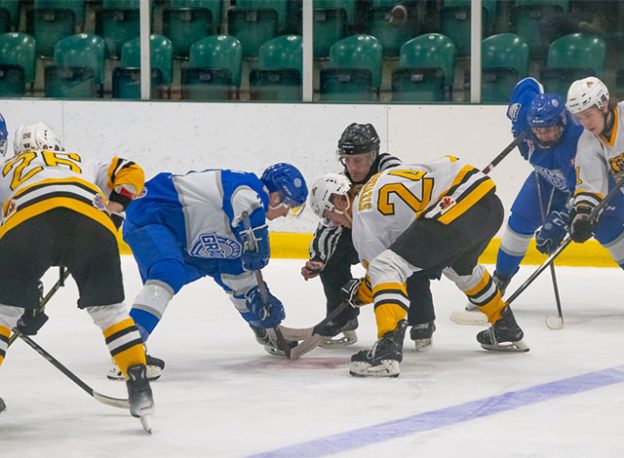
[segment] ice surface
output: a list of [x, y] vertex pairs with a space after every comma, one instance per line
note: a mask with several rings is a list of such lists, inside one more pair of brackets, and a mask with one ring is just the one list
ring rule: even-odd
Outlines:
[[[336, 350], [317, 349], [293, 363], [267, 355], [219, 287], [209, 278], [188, 285], [176, 296], [149, 342], [149, 352], [167, 361], [164, 377], [153, 385], [157, 413], [152, 417], [153, 435], [149, 437], [130, 413], [98, 403], [20, 340], [11, 347], [0, 373], [0, 394], [8, 408], [0, 417], [0, 457], [182, 457], [311, 456], [498, 457], [624, 457], [622, 434], [624, 423], [624, 309], [620, 299], [624, 273], [618, 269], [557, 268], [566, 327], [558, 331], [547, 329], [544, 319], [556, 312], [548, 270], [514, 302], [514, 310], [531, 351], [525, 354], [502, 354], [483, 351], [474, 338], [480, 327], [455, 325], [447, 318], [451, 311], [463, 308], [466, 298], [446, 279], [432, 284], [437, 316], [433, 347], [416, 354], [408, 337], [399, 379], [361, 379], [348, 376], [349, 355], [372, 344], [376, 336], [372, 307], [362, 309], [358, 345]], [[125, 384], [105, 380], [111, 362], [101, 334], [85, 312], [76, 309], [76, 286], [71, 280], [48, 304], [49, 322], [34, 339], [96, 390], [111, 396], [125, 397]], [[325, 309], [320, 280], [304, 282], [298, 273], [303, 260], [273, 260], [263, 273], [273, 293], [285, 302], [289, 327], [309, 326], [322, 318]], [[129, 302], [141, 287], [132, 257], [123, 257], [124, 279]], [[508, 289], [512, 293], [536, 267], [523, 267]], [[45, 278], [47, 288], [55, 281], [57, 271], [51, 269]]]

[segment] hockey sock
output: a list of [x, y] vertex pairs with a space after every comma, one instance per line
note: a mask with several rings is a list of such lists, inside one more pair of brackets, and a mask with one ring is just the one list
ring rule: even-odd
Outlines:
[[500, 319], [502, 310], [505, 306], [498, 288], [487, 270], [481, 268], [482, 277], [474, 287], [464, 291], [470, 302], [478, 306], [480, 311], [487, 315], [489, 323], [494, 323]]
[[0, 364], [1, 366], [6, 354], [8, 347], [8, 343], [11, 332], [10, 329], [4, 326], [0, 326]]
[[383, 283], [373, 286], [373, 295], [378, 333], [378, 338], [382, 337], [388, 332], [396, 330], [398, 322], [406, 318], [410, 303], [407, 294], [405, 284], [397, 283]]
[[138, 364], [146, 365], [146, 357], [143, 342], [132, 318], [129, 317], [107, 328], [103, 332], [109, 350], [115, 362], [124, 375], [127, 375], [127, 371], [128, 367]]

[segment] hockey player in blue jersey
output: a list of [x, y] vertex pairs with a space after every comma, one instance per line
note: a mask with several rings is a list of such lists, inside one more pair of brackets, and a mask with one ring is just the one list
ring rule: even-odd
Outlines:
[[[535, 169], [528, 177], [514, 201], [498, 254], [494, 278], [503, 294], [511, 279], [519, 269], [519, 265], [526, 253], [530, 241], [534, 236], [537, 250], [548, 255], [559, 246], [567, 234], [570, 217], [570, 201], [574, 193], [576, 182], [575, 159], [578, 144], [583, 128], [565, 106], [565, 102], [559, 95], [544, 93], [540, 83], [532, 78], [527, 78], [516, 84], [507, 114], [512, 122], [512, 133], [523, 140], [518, 144], [521, 154]], [[614, 202], [615, 206], [605, 210], [595, 236], [621, 266], [624, 262], [622, 251], [624, 244], [618, 240], [624, 239], [624, 200], [619, 196]]]
[[[132, 203], [127, 210], [123, 231], [124, 240], [129, 244], [138, 265], [144, 286], [135, 299], [130, 313], [145, 342], [157, 325], [171, 299], [185, 285], [206, 276], [212, 277], [226, 292], [245, 321], [249, 323], [259, 342], [269, 343], [265, 329], [277, 327], [285, 316], [283, 303], [267, 289], [269, 303], [265, 305], [261, 297], [254, 271], [261, 269], [269, 263], [270, 249], [267, 221], [283, 216], [302, 207], [309, 193], [304, 178], [298, 169], [288, 163], [278, 163], [267, 168], [260, 178], [251, 173], [228, 170], [207, 170], [179, 175], [163, 172], [147, 182], [145, 195]], [[164, 365], [161, 360], [151, 357], [148, 363], [148, 376], [152, 379], [158, 378]], [[117, 379], [116, 368], [107, 376], [111, 379]], [[253, 249], [253, 238], [257, 243], [257, 249]]]

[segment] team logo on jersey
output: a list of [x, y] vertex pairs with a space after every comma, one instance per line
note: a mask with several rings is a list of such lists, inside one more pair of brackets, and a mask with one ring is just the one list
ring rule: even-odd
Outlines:
[[616, 174], [618, 173], [622, 173], [624, 170], [624, 152], [621, 152], [616, 156], [609, 159], [609, 162], [612, 172]]
[[241, 245], [234, 240], [212, 233], [201, 233], [193, 245], [190, 253], [192, 256], [205, 258], [220, 259], [231, 259], [240, 257], [241, 251]]
[[93, 199], [93, 204], [98, 210], [105, 211], [106, 209], [106, 204], [104, 198], [101, 194], [96, 194]]
[[556, 188], [565, 192], [569, 192], [566, 179], [563, 174], [560, 170], [556, 169], [555, 170], [543, 167], [534, 166], [539, 175], [545, 179], [549, 183]]
[[450, 196], [444, 196], [439, 202], [437, 205], [438, 211], [439, 209], [440, 214], [444, 214], [446, 212], [456, 204], [456, 201]]

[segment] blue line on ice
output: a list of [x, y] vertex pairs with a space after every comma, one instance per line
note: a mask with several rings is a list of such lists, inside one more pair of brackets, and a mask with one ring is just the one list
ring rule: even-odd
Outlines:
[[624, 365], [572, 377], [461, 404], [359, 429], [289, 446], [271, 451], [252, 455], [252, 458], [302, 457], [321, 456], [343, 452], [421, 432], [432, 430], [482, 417], [488, 416], [534, 404], [623, 382], [624, 378]]

